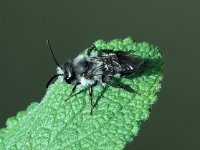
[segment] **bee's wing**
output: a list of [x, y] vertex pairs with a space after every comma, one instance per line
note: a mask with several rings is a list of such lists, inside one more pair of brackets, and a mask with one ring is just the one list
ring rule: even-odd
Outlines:
[[130, 74], [134, 73], [138, 70], [142, 68], [140, 67], [144, 64], [144, 60], [141, 58], [137, 56], [126, 54], [128, 53], [117, 53], [119, 63], [121, 66], [121, 72], [122, 76], [124, 74]]
[[121, 69], [121, 67], [119, 63], [118, 59], [116, 55], [111, 55], [107, 56], [97, 57], [92, 57], [91, 60], [95, 65], [92, 69], [92, 73], [94, 76], [101, 75], [110, 76], [114, 75], [118, 73], [120, 73]]

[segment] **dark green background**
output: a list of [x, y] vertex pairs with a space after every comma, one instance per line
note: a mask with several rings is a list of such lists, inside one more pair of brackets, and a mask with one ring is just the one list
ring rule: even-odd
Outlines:
[[30, 103], [35, 101], [39, 102], [45, 93], [45, 85], [50, 76], [55, 73], [55, 65], [52, 60], [44, 40], [47, 35], [50, 38], [60, 62], [65, 62], [67, 58], [72, 58], [84, 49], [88, 47], [96, 40], [101, 38], [105, 40], [110, 40], [116, 38], [124, 38], [128, 36], [132, 36], [138, 41], [146, 41], [157, 45], [163, 53], [165, 61], [165, 77], [162, 83], [162, 89], [159, 95], [159, 100], [153, 107], [149, 120], [143, 124], [138, 136], [135, 139], [134, 143], [129, 144], [127, 149], [144, 150], [195, 150], [200, 149], [200, 116], [199, 80], [200, 74], [199, 67], [200, 47], [200, 1], [196, 0], [150, 0], [123, 0], [115, 0], [99, 1], [91, 0], [77, 1], [61, 0], [57, 1], [49, 0], [19, 0], [15, 1], [5, 0], [0, 0], [0, 67], [1, 71], [0, 76], [0, 126], [5, 127], [6, 117], [15, 116], [18, 111], [25, 110]]

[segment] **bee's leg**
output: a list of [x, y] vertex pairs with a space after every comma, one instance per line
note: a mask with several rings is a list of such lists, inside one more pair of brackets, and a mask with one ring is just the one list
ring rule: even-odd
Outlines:
[[106, 50], [101, 50], [97, 52], [97, 56], [99, 56], [99, 57], [103, 55], [101, 54], [107, 54], [108, 55], [113, 54], [118, 55], [122, 54], [126, 54], [126, 52], [120, 51], [116, 51], [110, 50], [104, 49]]
[[99, 50], [101, 51], [97, 51], [97, 56], [99, 57], [103, 55], [104, 54], [105, 54], [109, 55], [112, 54], [116, 53], [112, 50]]
[[94, 43], [89, 49], [88, 47], [87, 54], [89, 56], [90, 56], [93, 49], [94, 50], [96, 47]]
[[93, 93], [93, 86], [91, 85], [89, 89], [90, 103], [90, 115], [92, 115], [93, 107], [93, 99], [92, 101]]
[[106, 84], [116, 88], [120, 88], [132, 93], [136, 93], [132, 88], [126, 85], [122, 84], [116, 83], [105, 81]]
[[90, 115], [92, 115], [93, 111], [93, 88], [97, 83], [96, 81], [94, 84], [90, 86], [89, 90], [90, 102]]
[[106, 83], [107, 79], [105, 75], [102, 75], [102, 78], [101, 78], [103, 86], [104, 86], [108, 83]]
[[77, 82], [74, 86], [69, 96], [70, 98], [72, 96], [76, 89], [76, 87], [81, 83]]

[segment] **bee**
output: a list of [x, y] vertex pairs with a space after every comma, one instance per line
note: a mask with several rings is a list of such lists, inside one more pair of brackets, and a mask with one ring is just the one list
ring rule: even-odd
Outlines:
[[60, 65], [57, 60], [55, 56], [49, 40], [47, 37], [46, 41], [49, 48], [54, 61], [57, 66], [61, 69], [61, 73], [57, 74], [50, 78], [51, 79], [47, 82], [46, 89], [53, 80], [53, 79], [61, 75], [66, 83], [74, 85], [70, 94], [69, 97], [73, 95], [77, 88], [89, 88], [90, 106], [90, 115], [92, 115], [93, 105], [93, 88], [99, 83], [104, 86], [108, 85], [116, 88], [120, 88], [129, 92], [135, 92], [133, 89], [126, 85], [116, 82], [109, 80], [112, 78], [119, 79], [124, 76], [133, 75], [142, 70], [145, 60], [137, 56], [128, 54], [128, 53], [121, 51], [115, 51], [108, 49], [104, 49], [95, 51], [96, 47], [94, 43], [90, 48], [87, 49], [87, 56], [79, 55], [71, 61], [67, 61], [64, 65]]

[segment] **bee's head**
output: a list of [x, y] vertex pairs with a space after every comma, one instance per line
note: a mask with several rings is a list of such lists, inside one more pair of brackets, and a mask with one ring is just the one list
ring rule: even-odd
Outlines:
[[72, 82], [75, 78], [73, 66], [74, 65], [70, 62], [66, 62], [62, 67], [62, 69], [64, 73], [64, 79], [68, 84], [72, 83]]

